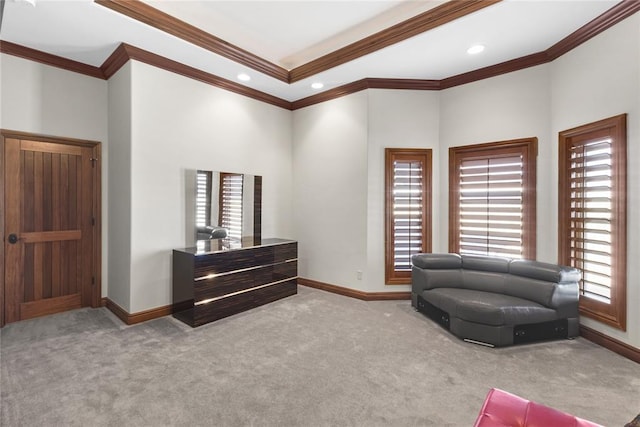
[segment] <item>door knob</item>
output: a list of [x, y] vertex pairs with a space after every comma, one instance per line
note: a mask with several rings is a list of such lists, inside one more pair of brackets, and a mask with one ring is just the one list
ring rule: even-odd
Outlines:
[[8, 236], [8, 240], [10, 244], [15, 244], [19, 240], [16, 234], [11, 234]]

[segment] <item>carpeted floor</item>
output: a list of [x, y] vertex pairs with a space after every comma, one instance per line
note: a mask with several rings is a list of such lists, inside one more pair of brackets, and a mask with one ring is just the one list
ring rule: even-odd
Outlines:
[[640, 412], [640, 365], [583, 339], [567, 340], [498, 349], [485, 348], [460, 341], [411, 308], [409, 301], [365, 302], [300, 286], [298, 295], [193, 330], [170, 316], [127, 327], [105, 309], [84, 309], [4, 326], [1, 333], [1, 426], [450, 426], [471, 426], [490, 387], [496, 387], [608, 426], [622, 426]]

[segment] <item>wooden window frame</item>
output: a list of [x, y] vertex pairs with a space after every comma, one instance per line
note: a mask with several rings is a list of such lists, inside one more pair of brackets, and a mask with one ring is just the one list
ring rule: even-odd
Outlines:
[[422, 191], [423, 204], [422, 209], [422, 252], [431, 252], [432, 238], [431, 240], [432, 224], [432, 149], [385, 148], [385, 283], [389, 285], [402, 285], [411, 283], [411, 271], [397, 271], [394, 266], [394, 250], [395, 246], [394, 231], [393, 196], [394, 160], [404, 160], [419, 161], [423, 163], [422, 180], [423, 184]]
[[449, 148], [449, 251], [453, 253], [460, 253], [459, 241], [460, 229], [459, 183], [460, 165], [463, 160], [474, 158], [488, 158], [495, 155], [521, 153], [523, 157], [523, 230], [523, 259], [536, 259], [536, 199], [537, 137], [469, 145]]
[[570, 169], [569, 147], [604, 135], [612, 139], [612, 198], [611, 243], [612, 253], [611, 298], [609, 304], [580, 294], [580, 314], [591, 318], [618, 329], [626, 331], [626, 320], [627, 302], [626, 298], [627, 266], [627, 182], [627, 169], [626, 154], [627, 148], [626, 125], [626, 113], [564, 131], [559, 133], [559, 150], [558, 235], [558, 255], [560, 264], [571, 265], [571, 242], [569, 238], [570, 216]]

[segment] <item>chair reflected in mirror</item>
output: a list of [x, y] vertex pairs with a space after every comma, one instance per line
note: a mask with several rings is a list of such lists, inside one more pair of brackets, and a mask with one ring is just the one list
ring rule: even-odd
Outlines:
[[226, 228], [219, 226], [214, 226], [209, 225], [205, 226], [197, 226], [197, 240], [201, 240], [222, 239], [227, 238], [228, 234], [228, 230]]

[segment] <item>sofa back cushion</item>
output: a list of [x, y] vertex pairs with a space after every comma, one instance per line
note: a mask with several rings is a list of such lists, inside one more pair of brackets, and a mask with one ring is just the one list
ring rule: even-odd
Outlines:
[[511, 296], [517, 297], [536, 302], [546, 307], [550, 307], [553, 294], [557, 285], [554, 283], [510, 274], [505, 287], [504, 293]]
[[505, 279], [508, 274], [506, 273], [499, 273], [484, 271], [462, 269], [463, 281], [462, 288], [497, 293], [505, 293]]
[[462, 266], [462, 260], [460, 255], [452, 253], [444, 253], [440, 254], [428, 253], [422, 253], [420, 254], [416, 254], [412, 256], [412, 265], [424, 269], [460, 269]]
[[427, 253], [423, 254], [417, 254], [412, 256], [412, 261], [414, 274], [420, 275], [421, 288], [426, 289], [430, 289], [448, 287], [453, 288], [462, 287], [462, 271], [461, 273], [462, 261], [460, 255], [454, 254], [436, 254]]
[[462, 268], [466, 270], [472, 270], [485, 271], [499, 273], [509, 273], [509, 264], [511, 260], [508, 258], [490, 256], [472, 255], [462, 255], [461, 258], [462, 264]]
[[499, 293], [504, 293], [505, 283], [505, 278], [508, 273], [509, 263], [509, 259], [505, 258], [475, 255], [462, 255], [463, 279], [463, 287], [467, 289]]
[[580, 271], [576, 268], [547, 263], [538, 261], [526, 260], [512, 260], [509, 264], [509, 272], [515, 275], [556, 283], [566, 283], [579, 282], [581, 278]]
[[512, 260], [509, 265], [509, 270], [511, 277], [505, 292], [510, 295], [527, 299], [549, 307], [557, 308], [567, 303], [567, 301], [573, 302], [578, 291], [578, 283], [581, 277], [580, 271], [574, 268], [536, 261], [528, 260]]
[[463, 288], [463, 272], [459, 269], [441, 269], [439, 270], [428, 270], [428, 274], [426, 276], [426, 285], [425, 289], [444, 288]]

